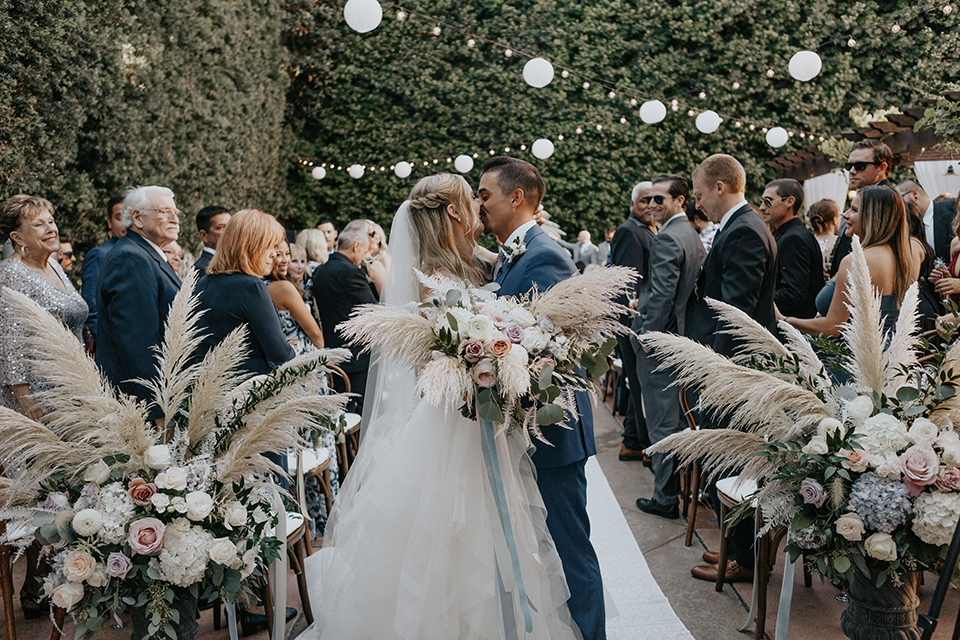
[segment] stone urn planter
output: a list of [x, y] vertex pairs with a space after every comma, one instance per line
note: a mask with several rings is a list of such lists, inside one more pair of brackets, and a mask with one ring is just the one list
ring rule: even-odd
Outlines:
[[907, 573], [902, 575], [902, 585], [895, 585], [888, 581], [878, 588], [873, 580], [867, 578], [857, 572], [848, 589], [849, 605], [841, 616], [841, 627], [846, 637], [852, 640], [920, 640], [921, 632], [917, 626], [919, 599], [917, 594], [920, 581], [920, 572]]

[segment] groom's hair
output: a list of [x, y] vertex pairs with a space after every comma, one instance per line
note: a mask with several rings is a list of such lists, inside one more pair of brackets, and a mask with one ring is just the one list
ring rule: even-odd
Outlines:
[[503, 156], [498, 156], [487, 159], [482, 166], [480, 175], [491, 172], [496, 172], [496, 181], [504, 194], [512, 192], [518, 189], [522, 190], [526, 196], [532, 196], [534, 209], [540, 204], [545, 194], [545, 184], [541, 174], [537, 168], [528, 162], [515, 158]]

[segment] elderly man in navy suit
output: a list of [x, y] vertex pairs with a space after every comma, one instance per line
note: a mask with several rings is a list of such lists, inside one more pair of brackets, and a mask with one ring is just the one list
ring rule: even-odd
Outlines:
[[[587, 392], [577, 392], [577, 404], [580, 416], [562, 425], [543, 427], [544, 436], [555, 446], [538, 446], [532, 458], [537, 470], [538, 485], [547, 510], [547, 525], [558, 550], [571, 594], [568, 604], [573, 618], [586, 640], [605, 639], [605, 617], [602, 584], [598, 560], [589, 538], [590, 526], [586, 508], [585, 464], [588, 457], [596, 453], [591, 405]], [[494, 279], [500, 286], [499, 295], [512, 296], [525, 294], [535, 287], [542, 291], [578, 273], [576, 267], [561, 247], [544, 233], [536, 223], [535, 214], [546, 190], [540, 172], [531, 163], [508, 157], [493, 157], [482, 166], [478, 194], [481, 204], [480, 215], [486, 231], [494, 233], [503, 246], [494, 269]]]
[[[135, 188], [123, 201], [122, 222], [127, 232], [104, 259], [98, 288], [99, 312], [96, 360], [107, 378], [121, 391], [147, 402], [151, 401], [147, 388], [133, 380], [139, 379], [150, 380], [157, 376], [154, 348], [160, 345], [169, 308], [182, 283], [161, 249], [179, 236], [180, 214], [170, 189], [158, 185]], [[154, 406], [149, 413], [149, 419], [161, 419], [159, 408]]]

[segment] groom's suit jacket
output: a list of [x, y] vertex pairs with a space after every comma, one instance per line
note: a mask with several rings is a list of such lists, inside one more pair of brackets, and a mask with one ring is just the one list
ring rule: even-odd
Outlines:
[[[495, 280], [500, 286], [498, 296], [515, 296], [527, 293], [535, 286], [540, 291], [544, 291], [559, 282], [579, 273], [572, 261], [562, 248], [538, 227], [532, 227], [525, 236], [526, 251], [511, 264], [505, 264]], [[570, 420], [564, 426], [554, 425], [543, 428], [543, 434], [553, 447], [538, 443], [532, 458], [537, 468], [550, 468], [564, 466], [596, 454], [594, 437], [592, 406], [587, 392], [577, 392], [576, 396], [580, 419]]]

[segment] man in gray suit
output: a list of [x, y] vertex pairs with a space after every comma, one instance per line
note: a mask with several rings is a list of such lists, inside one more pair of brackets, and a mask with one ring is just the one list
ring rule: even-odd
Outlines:
[[577, 243], [570, 243], [558, 238], [555, 239], [562, 246], [572, 252], [573, 262], [582, 273], [588, 265], [595, 264], [600, 264], [599, 251], [598, 247], [591, 242], [591, 236], [589, 232], [585, 230], [581, 230], [578, 235]]
[[[642, 340], [643, 333], [655, 331], [686, 335], [686, 317], [688, 306], [693, 305], [696, 279], [706, 253], [700, 238], [687, 219], [685, 210], [689, 192], [687, 180], [679, 176], [666, 173], [653, 180], [647, 209], [662, 228], [652, 243], [648, 277], [638, 300], [638, 312], [631, 327]], [[655, 371], [659, 363], [656, 355], [638, 342], [635, 346], [637, 354], [637, 366], [651, 444], [683, 429], [684, 418], [677, 390], [670, 386], [676, 379], [671, 371]], [[640, 511], [670, 519], [679, 519], [678, 499], [680, 490], [675, 461], [662, 454], [654, 454], [652, 458], [652, 468], [655, 478], [654, 494], [650, 500], [639, 498], [636, 503]]]

